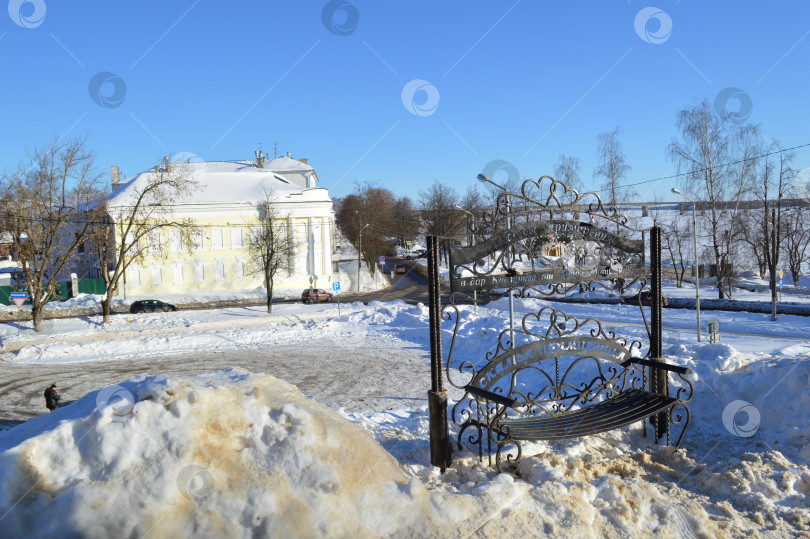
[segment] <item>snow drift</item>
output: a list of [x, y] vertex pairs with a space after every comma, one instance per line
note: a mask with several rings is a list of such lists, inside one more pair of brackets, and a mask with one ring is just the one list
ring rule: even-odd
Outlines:
[[0, 511], [5, 535], [109, 537], [114, 536], [343, 536], [356, 533], [378, 535], [428, 533], [424, 523], [437, 520], [426, 487], [405, 478], [395, 459], [376, 442], [368, 432], [347, 422], [339, 414], [304, 397], [295, 387], [274, 378], [230, 370], [192, 378], [142, 377], [89, 394], [66, 408], [32, 420], [0, 435]]

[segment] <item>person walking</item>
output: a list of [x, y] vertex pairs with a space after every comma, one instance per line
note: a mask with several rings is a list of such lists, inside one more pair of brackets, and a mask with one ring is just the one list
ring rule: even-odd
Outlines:
[[52, 384], [49, 388], [45, 390], [44, 395], [46, 402], [46, 406], [51, 412], [59, 407], [59, 400], [61, 399], [60, 395], [56, 392], [56, 384]]

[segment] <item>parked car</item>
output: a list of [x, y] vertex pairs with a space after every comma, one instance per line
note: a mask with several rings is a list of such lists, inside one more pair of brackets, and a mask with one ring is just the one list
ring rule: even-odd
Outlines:
[[303, 291], [301, 299], [305, 303], [313, 303], [325, 301], [327, 302], [331, 302], [333, 298], [332, 294], [322, 289], [318, 289], [310, 288]]
[[422, 249], [418, 249], [414, 250], [405, 251], [404, 256], [406, 260], [411, 260], [424, 257], [426, 254], [426, 250]]
[[403, 274], [407, 272], [407, 268], [405, 265], [401, 264], [397, 264], [394, 268], [394, 272], [399, 274]]
[[140, 300], [131, 304], [130, 309], [130, 313], [137, 314], [147, 312], [153, 313], [154, 312], [163, 312], [176, 311], [178, 310], [176, 306], [159, 300], [149, 299], [151, 300]]
[[[623, 304], [639, 306], [639, 302], [643, 306], [651, 306], [651, 301], [652, 295], [650, 291], [643, 291], [631, 296], [624, 296], [621, 301]], [[666, 296], [662, 294], [662, 307], [668, 306], [668, 301]]]

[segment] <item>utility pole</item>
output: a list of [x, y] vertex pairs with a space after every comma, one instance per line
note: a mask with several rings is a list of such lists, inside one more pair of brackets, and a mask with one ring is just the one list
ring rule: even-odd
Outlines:
[[356, 292], [359, 293], [360, 291], [361, 266], [362, 248], [362, 234], [364, 229], [370, 225], [366, 224], [360, 229], [358, 245], [358, 262], [357, 271], [356, 288]]
[[776, 243], [777, 235], [776, 214], [776, 210], [772, 208], [771, 221], [771, 244], [772, 254], [771, 252], [770, 277], [771, 299], [772, 306], [771, 321], [777, 321], [777, 294], [776, 275], [777, 261], [776, 257], [778, 253]]

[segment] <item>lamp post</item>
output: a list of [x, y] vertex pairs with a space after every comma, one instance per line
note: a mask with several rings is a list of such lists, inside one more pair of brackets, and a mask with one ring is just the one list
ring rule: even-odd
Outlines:
[[[472, 213], [458, 205], [455, 205], [455, 209], [456, 208], [466, 213], [466, 214], [470, 215], [472, 232], [470, 246], [475, 246], [475, 217]], [[473, 290], [474, 311], [477, 315], [477, 290]]]
[[356, 285], [356, 292], [359, 293], [360, 291], [361, 266], [362, 246], [362, 236], [363, 230], [369, 226], [369, 224], [365, 224], [360, 230], [359, 234], [358, 251], [358, 267]]
[[692, 202], [693, 218], [694, 259], [694, 265], [693, 265], [695, 276], [696, 300], [697, 330], [697, 342], [701, 341], [700, 308], [699, 283], [698, 251], [697, 246], [697, 230], [696, 207], [695, 201], [685, 195], [676, 188], [672, 188], [671, 192], [680, 196]]
[[[477, 180], [483, 183], [489, 183], [505, 192], [506, 198], [507, 211], [505, 214], [505, 223], [507, 232], [510, 228], [510, 223], [509, 210], [511, 210], [509, 203], [509, 191], [504, 187], [492, 181], [490, 178], [483, 174], [477, 174]], [[510, 318], [509, 327], [511, 346], [515, 348], [514, 335], [514, 299], [512, 293], [509, 293], [509, 298]], [[508, 261], [508, 268], [512, 270], [512, 252], [510, 246], [507, 251]]]

